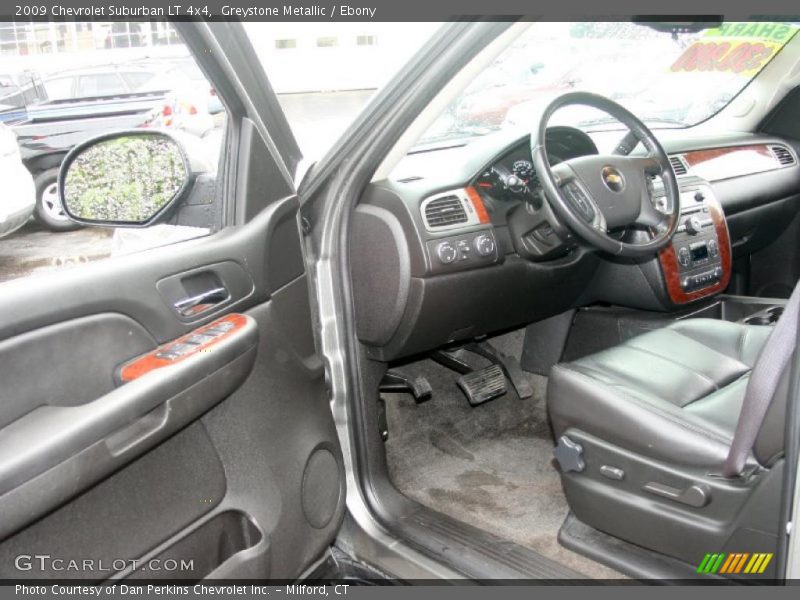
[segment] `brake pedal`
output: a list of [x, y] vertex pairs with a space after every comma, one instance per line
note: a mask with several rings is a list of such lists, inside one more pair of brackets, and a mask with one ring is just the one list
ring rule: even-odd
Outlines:
[[495, 398], [503, 395], [507, 392], [506, 379], [502, 369], [499, 365], [494, 364], [485, 368], [460, 376], [456, 382], [458, 386], [464, 393], [467, 397], [468, 401], [471, 406], [477, 406]]

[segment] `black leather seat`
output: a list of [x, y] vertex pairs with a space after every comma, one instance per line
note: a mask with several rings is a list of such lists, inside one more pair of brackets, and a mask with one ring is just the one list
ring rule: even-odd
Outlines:
[[[578, 522], [615, 537], [685, 562], [690, 574], [708, 550], [774, 552], [778, 539], [786, 406], [791, 369], [785, 369], [739, 477], [730, 478], [721, 476], [734, 437], [752, 369], [773, 328], [706, 319], [688, 319], [631, 339], [615, 347], [569, 363], [554, 366], [548, 384], [548, 408], [558, 444], [556, 455], [560, 464], [563, 489], [573, 517]], [[567, 547], [600, 560], [610, 552], [597, 536], [581, 533], [572, 536], [565, 527], [558, 538]]]
[[[690, 319], [635, 337], [615, 347], [566, 364], [556, 365], [551, 371], [548, 386], [548, 409], [557, 439], [556, 451], [565, 496], [576, 521], [641, 547], [679, 559], [691, 574], [710, 548], [728, 552], [776, 552], [782, 524], [780, 506], [783, 484], [785, 418], [792, 373], [798, 359], [796, 347], [800, 316], [800, 286], [785, 306], [784, 315], [774, 327], [745, 325], [718, 320]], [[559, 539], [566, 546], [594, 557], [604, 557], [616, 542], [603, 542], [601, 537], [563, 527]]]
[[[557, 439], [570, 428], [577, 429], [632, 452], [671, 464], [719, 470], [728, 453], [741, 408], [749, 375], [771, 328], [707, 319], [689, 319], [633, 338], [615, 347], [569, 363], [555, 365], [550, 374], [547, 398], [549, 412]], [[772, 403], [750, 459], [767, 466], [783, 449], [785, 401]], [[786, 393], [778, 393], [776, 398], [785, 398]]]

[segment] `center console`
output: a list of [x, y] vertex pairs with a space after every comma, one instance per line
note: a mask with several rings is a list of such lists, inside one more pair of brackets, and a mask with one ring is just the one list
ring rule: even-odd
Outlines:
[[660, 252], [659, 259], [669, 297], [674, 304], [683, 304], [703, 298], [723, 290], [727, 287], [731, 273], [731, 252], [729, 235], [724, 213], [710, 186], [704, 183], [682, 185], [680, 195], [681, 212], [679, 226], [670, 246]]

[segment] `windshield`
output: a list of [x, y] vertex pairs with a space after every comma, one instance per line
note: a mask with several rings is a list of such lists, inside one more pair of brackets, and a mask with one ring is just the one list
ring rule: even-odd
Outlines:
[[324, 155], [354, 120], [378, 89], [382, 88], [419, 48], [423, 48], [442, 23], [358, 22], [298, 22], [244, 21], [244, 29], [280, 103], [304, 157], [313, 160]]
[[[724, 107], [748, 84], [794, 35], [799, 27], [788, 23], [725, 23], [715, 28], [693, 33], [665, 33], [646, 26], [627, 22], [596, 22], [552, 23], [540, 22], [534, 24], [473, 81], [426, 132], [419, 144], [439, 143], [485, 134], [512, 126], [531, 126], [542, 110], [554, 97], [570, 91], [589, 91], [609, 97], [623, 105], [652, 127], [689, 127], [706, 120]], [[569, 124], [586, 129], [614, 129], [621, 126], [603, 113], [590, 108], [574, 107], [556, 113], [552, 124]]]

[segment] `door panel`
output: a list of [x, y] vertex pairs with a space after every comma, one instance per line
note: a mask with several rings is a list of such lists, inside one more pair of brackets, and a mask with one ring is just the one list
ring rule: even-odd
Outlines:
[[[140, 324], [158, 344], [167, 342], [226, 313], [241, 312], [248, 307], [267, 300], [277, 288], [302, 275], [304, 266], [302, 261], [296, 222], [297, 197], [290, 197], [273, 203], [263, 210], [245, 226], [226, 229], [209, 237], [194, 239], [167, 247], [153, 249], [118, 259], [82, 265], [78, 268], [58, 270], [39, 278], [20, 279], [3, 284], [3, 292], [0, 296], [0, 341], [49, 325], [103, 312], [124, 314]], [[252, 281], [252, 291], [244, 297], [187, 321], [176, 318], [171, 306], [157, 291], [159, 281], [172, 276], [185, 274], [226, 261], [237, 263]], [[286, 272], [286, 265], [291, 265], [291, 273]]]
[[[0, 544], [0, 562], [3, 578], [25, 578], [58, 577], [87, 579], [93, 582], [107, 578], [111, 573], [101, 571], [100, 558], [106, 567], [111, 565], [113, 558], [138, 558], [168, 536], [174, 534], [219, 506], [226, 493], [225, 473], [205, 428], [198, 421], [114, 475], [36, 523]], [[95, 559], [95, 564], [85, 572], [56, 570], [60, 565], [46, 562], [43, 569], [31, 558], [32, 569], [19, 571], [13, 567], [18, 555], [27, 556], [48, 555], [54, 558]]]
[[[323, 552], [335, 535], [344, 511], [344, 480], [341, 453], [328, 403], [322, 364], [315, 354], [308, 287], [303, 266], [295, 196], [272, 203], [247, 224], [173, 246], [6, 284], [0, 299], [0, 375], [4, 383], [0, 391], [0, 575], [6, 578], [56, 576], [96, 580], [124, 574], [108, 565], [160, 555], [194, 560], [191, 569], [172, 574], [137, 572], [136, 577], [294, 577]], [[199, 351], [123, 383], [120, 368], [145, 354], [163, 351], [162, 345], [237, 313], [243, 328]], [[195, 315], [175, 312], [175, 295], [195, 293], [210, 284], [222, 284], [231, 297]], [[103, 560], [105, 569], [58, 570], [70, 560]], [[21, 572], [15, 557], [43, 554], [66, 561], [34, 563]], [[240, 551], [219, 554], [225, 544]]]
[[[98, 581], [111, 578], [200, 579], [208, 577], [290, 579], [298, 576], [329, 547], [343, 519], [345, 495], [343, 462], [328, 398], [323, 365], [315, 350], [309, 291], [291, 174], [300, 156], [285, 119], [239, 23], [180, 23], [178, 28], [225, 102], [228, 120], [214, 210], [227, 218], [228, 226], [215, 234], [120, 257], [3, 283], [0, 301], [0, 577], [9, 579], [55, 577]], [[165, 560], [178, 560], [177, 571], [162, 568]]]

